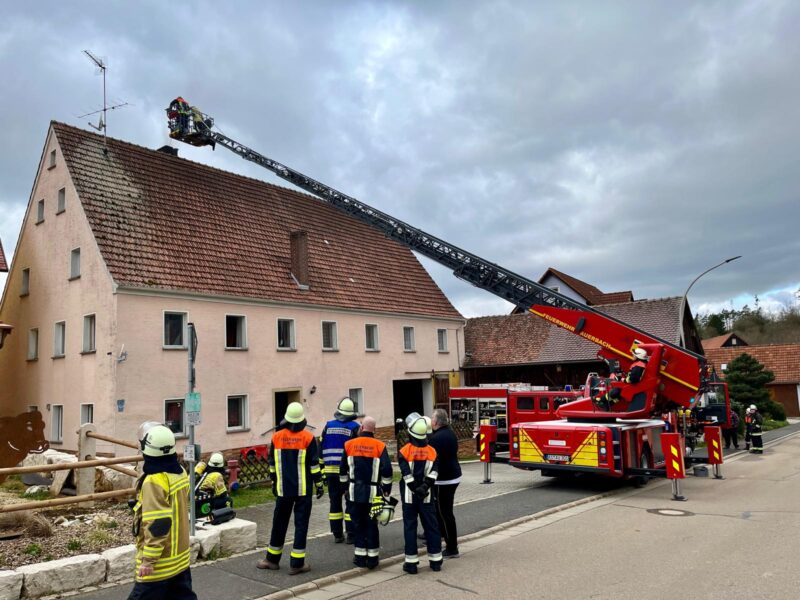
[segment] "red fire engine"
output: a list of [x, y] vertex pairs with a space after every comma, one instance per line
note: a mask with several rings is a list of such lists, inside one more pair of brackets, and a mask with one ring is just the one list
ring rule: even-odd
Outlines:
[[452, 270], [457, 277], [494, 294], [533, 314], [588, 340], [600, 346], [598, 354], [604, 360], [616, 362], [621, 370], [629, 371], [633, 362], [633, 351], [638, 348], [645, 350], [648, 358], [643, 376], [637, 383], [605, 380], [596, 388], [613, 389], [617, 401], [612, 404], [598, 403], [589, 386], [584, 397], [559, 407], [556, 414], [561, 420], [555, 423], [542, 422], [512, 425], [513, 462], [522, 468], [591, 470], [619, 477], [643, 474], [647, 476], [660, 474], [652, 468], [660, 460], [658, 438], [665, 427], [665, 420], [677, 427], [676, 411], [695, 413], [698, 403], [709, 391], [704, 357], [686, 348], [623, 322], [587, 305], [442, 240], [261, 154], [214, 129], [214, 119], [190, 107], [192, 118], [185, 118], [187, 103], [180, 98], [182, 111], [167, 109], [171, 137], [195, 145], [220, 145], [243, 158], [265, 168], [295, 186], [315, 196], [340, 212], [364, 223], [404, 246]]

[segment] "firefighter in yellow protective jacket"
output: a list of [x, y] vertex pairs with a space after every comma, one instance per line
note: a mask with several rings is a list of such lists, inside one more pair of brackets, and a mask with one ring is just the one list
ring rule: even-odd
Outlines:
[[232, 502], [228, 492], [227, 485], [225, 481], [225, 466], [223, 454], [219, 452], [213, 452], [209, 458], [208, 463], [202, 461], [197, 464], [195, 468], [196, 480], [197, 481], [195, 491], [207, 494], [211, 499], [211, 509], [217, 509], [232, 506]]
[[139, 428], [139, 439], [144, 459], [143, 472], [136, 484], [137, 493], [134, 507], [133, 533], [136, 539], [136, 564], [135, 585], [127, 600], [196, 600], [197, 596], [193, 593], [190, 569], [188, 478], [177, 459], [174, 433], [162, 424], [146, 423]]

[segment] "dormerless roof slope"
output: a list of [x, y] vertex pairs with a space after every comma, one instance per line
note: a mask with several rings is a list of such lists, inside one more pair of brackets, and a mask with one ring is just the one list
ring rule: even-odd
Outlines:
[[[107, 157], [103, 152], [103, 136], [55, 122], [51, 124], [102, 255], [116, 284], [126, 287], [159, 289], [435, 317], [462, 318], [410, 250], [309, 195], [193, 162], [153, 150], [109, 138]], [[298, 229], [308, 233], [310, 290], [301, 291], [290, 274], [290, 232]]]
[[0, 240], [0, 272], [7, 272], [8, 268], [5, 256], [3, 249], [2, 243]]
[[769, 345], [710, 348], [706, 349], [706, 355], [710, 365], [714, 366], [718, 373], [724, 376], [720, 365], [730, 363], [733, 359], [742, 354], [746, 353], [753, 357], [774, 374], [775, 378], [774, 384], [795, 384], [800, 383], [800, 344], [784, 344], [782, 345]]
[[[599, 346], [529, 313], [518, 314], [475, 318], [468, 319], [465, 329], [465, 350], [467, 354], [465, 367], [475, 367], [554, 363], [595, 360]], [[682, 299], [677, 297], [597, 306], [598, 310], [669, 342], [678, 343], [680, 334], [679, 321], [679, 310]]]

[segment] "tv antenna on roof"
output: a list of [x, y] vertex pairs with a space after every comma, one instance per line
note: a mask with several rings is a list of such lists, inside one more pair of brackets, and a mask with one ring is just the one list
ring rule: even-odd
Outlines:
[[103, 108], [83, 115], [77, 118], [82, 118], [93, 115], [98, 113], [102, 113], [98, 125], [91, 123], [88, 124], [98, 131], [103, 133], [104, 139], [104, 151], [107, 151], [107, 111], [117, 109], [129, 104], [124, 102], [111, 106], [107, 106], [106, 93], [106, 74], [107, 66], [104, 60], [97, 57], [88, 50], [83, 50], [84, 54], [99, 68], [98, 74], [102, 74], [103, 78]]

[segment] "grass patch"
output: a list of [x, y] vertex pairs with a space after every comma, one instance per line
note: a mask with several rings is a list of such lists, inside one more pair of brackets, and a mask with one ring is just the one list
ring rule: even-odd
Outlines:
[[14, 492], [24, 492], [27, 488], [22, 482], [19, 475], [11, 475], [0, 485], [0, 489], [7, 491]]
[[30, 543], [22, 552], [31, 556], [37, 557], [42, 554], [42, 550], [41, 546], [35, 543]]
[[40, 491], [30, 494], [25, 495], [24, 490], [18, 495], [26, 500], [37, 501], [44, 500], [48, 499], [52, 497], [49, 491]]
[[257, 486], [250, 486], [245, 488], [241, 488], [231, 494], [234, 504], [234, 509], [243, 508], [254, 505], [269, 503], [274, 501], [274, 497], [271, 491], [271, 487], [266, 485], [259, 485]]
[[789, 425], [788, 421], [782, 420], [784, 421], [778, 421], [771, 419], [765, 419], [762, 426], [763, 431], [768, 431], [784, 427]]
[[68, 541], [67, 545], [67, 549], [71, 551], [75, 551], [80, 550], [81, 546], [81, 542], [76, 539], [72, 539]]
[[93, 530], [87, 534], [88, 539], [92, 542], [99, 545], [105, 545], [110, 543], [114, 539], [111, 533], [104, 529], [97, 528]]

